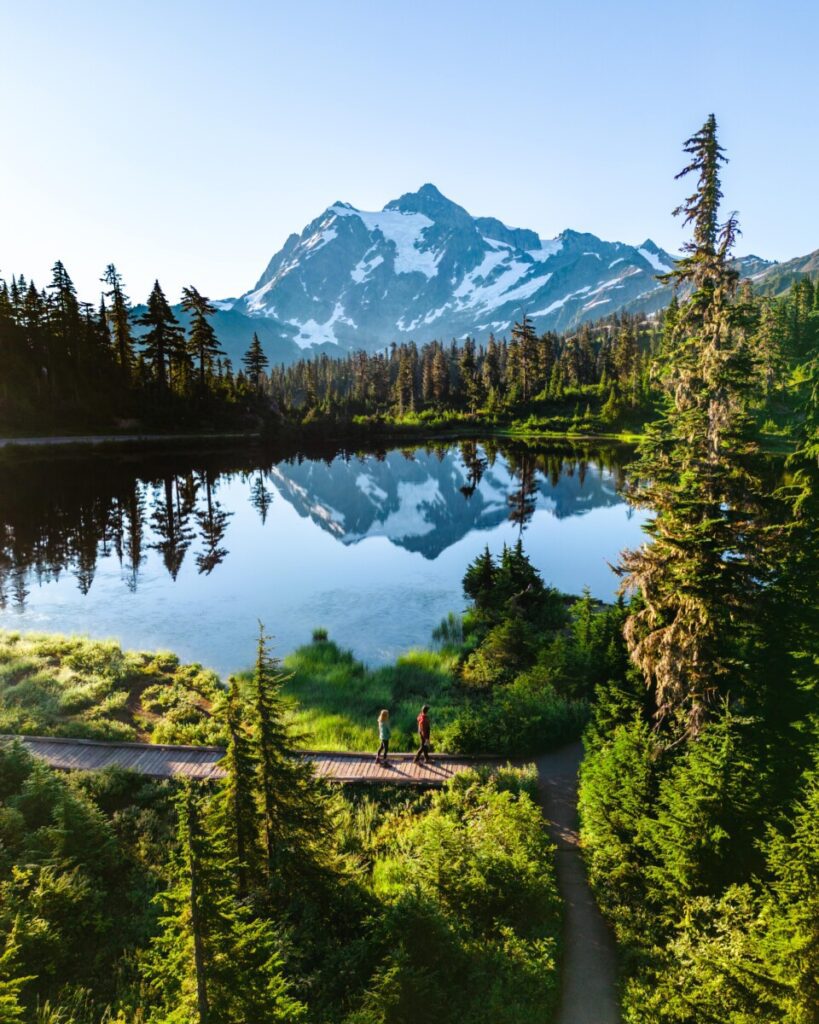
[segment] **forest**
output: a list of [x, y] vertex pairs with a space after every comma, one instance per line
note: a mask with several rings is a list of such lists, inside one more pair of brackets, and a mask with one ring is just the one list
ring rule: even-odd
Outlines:
[[[253, 344], [240, 375], [220, 362], [204, 297], [187, 289], [193, 328], [185, 340], [158, 285], [141, 318], [147, 333], [134, 340], [122, 281], [109, 267], [105, 308], [80, 307], [61, 265], [45, 294], [16, 278], [0, 291], [0, 381], [14, 381], [0, 397], [23, 411], [51, 393], [55, 409], [82, 411], [92, 381], [119, 381], [107, 414], [205, 417], [257, 416], [311, 431], [404, 424], [424, 429], [466, 420], [579, 433], [636, 426], [641, 438], [624, 487], [629, 503], [650, 513], [644, 544], [620, 556], [621, 598], [611, 606], [554, 591], [535, 571], [521, 545], [484, 553], [464, 569], [465, 614], [442, 621], [426, 655], [371, 672], [320, 631], [282, 666], [260, 627], [255, 668], [223, 682], [199, 667], [73, 638], [0, 636], [0, 732], [225, 743], [227, 778], [214, 787], [152, 782], [121, 772], [57, 775], [13, 743], [0, 748], [0, 1019], [48, 1024], [217, 1024], [252, 1020], [400, 1024], [420, 1017], [471, 1024], [520, 1024], [552, 1018], [559, 992], [563, 913], [532, 767], [468, 772], [434, 794], [331, 789], [292, 753], [311, 733], [330, 745], [354, 743], [380, 703], [396, 707], [396, 735], [407, 741], [418, 701], [440, 702], [443, 747], [525, 758], [583, 734], [579, 800], [581, 843], [592, 889], [618, 940], [622, 1018], [628, 1024], [816, 1024], [819, 999], [819, 709], [817, 705], [819, 610], [819, 289], [802, 279], [782, 298], [757, 297], [733, 264], [738, 220], [721, 215], [723, 153], [713, 116], [684, 144], [692, 192], [676, 212], [692, 234], [670, 276], [678, 297], [660, 319], [624, 316], [582, 327], [572, 337], [537, 336], [524, 315], [506, 342], [393, 346], [382, 353], [269, 367]], [[519, 515], [530, 506], [522, 472]], [[771, 447], [779, 449], [778, 473], [771, 475]]]
[[[157, 281], [141, 312], [135, 311], [116, 266], [106, 267], [99, 303], [80, 302], [65, 266], [57, 261], [49, 286], [39, 289], [22, 275], [0, 280], [0, 426], [14, 433], [145, 428], [178, 432], [188, 429], [238, 429], [276, 436], [322, 437], [329, 433], [384, 437], [388, 431], [508, 427], [519, 432], [564, 435], [637, 434], [658, 415], [664, 393], [660, 380], [664, 338], [670, 337], [692, 282], [682, 281], [671, 306], [660, 316], [623, 312], [589, 323], [568, 334], [537, 333], [524, 309], [506, 339], [436, 341], [421, 345], [386, 341], [382, 352], [313, 355], [288, 366], [272, 365], [255, 333], [237, 369], [223, 353], [211, 319], [217, 308], [193, 287], [185, 288], [179, 304], [190, 322], [186, 332]], [[819, 285], [803, 276], [782, 297], [755, 294], [750, 280], [739, 284], [733, 305], [751, 356], [748, 369], [757, 380], [750, 409], [772, 444], [789, 436], [796, 416], [790, 370], [816, 350]]]

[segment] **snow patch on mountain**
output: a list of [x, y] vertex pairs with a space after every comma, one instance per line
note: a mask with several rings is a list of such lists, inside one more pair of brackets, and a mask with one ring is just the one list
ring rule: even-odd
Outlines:
[[309, 238], [304, 244], [304, 249], [314, 253], [330, 242], [337, 238], [337, 231], [330, 226], [322, 231], [317, 233]]
[[543, 262], [558, 254], [561, 250], [563, 246], [563, 240], [559, 237], [552, 239], [540, 239], [541, 246], [540, 249], [526, 250], [527, 254], [534, 260], [538, 262]]
[[[515, 251], [508, 245], [484, 237], [483, 240], [489, 248], [480, 265], [474, 270], [466, 274], [462, 282], [452, 293], [456, 302], [453, 308], [460, 309], [488, 310], [503, 302], [517, 301], [528, 297], [548, 282], [552, 275], [549, 271], [545, 275], [534, 268], [533, 264], [516, 256]], [[521, 280], [530, 274], [534, 275], [527, 281]]]
[[394, 270], [398, 274], [423, 273], [428, 279], [437, 275], [437, 264], [441, 256], [428, 249], [423, 249], [425, 231], [433, 225], [433, 221], [421, 213], [407, 213], [395, 210], [385, 210], [378, 213], [371, 213], [352, 209], [348, 207], [335, 206], [331, 208], [337, 216], [357, 216], [371, 233], [377, 231], [395, 247]]
[[352, 280], [357, 283], [360, 284], [367, 280], [373, 271], [385, 261], [382, 255], [370, 255], [374, 251], [370, 249], [366, 255], [359, 261], [350, 273]]
[[590, 292], [590, 286], [586, 286], [574, 292], [570, 293], [562, 299], [557, 300], [544, 309], [535, 311], [530, 314], [532, 317], [545, 316], [563, 307], [571, 299], [577, 296]]
[[313, 318], [301, 324], [297, 319], [292, 319], [287, 322], [299, 329], [294, 338], [295, 342], [303, 349], [313, 345], [326, 343], [337, 345], [338, 341], [333, 328], [336, 323], [343, 323], [354, 328], [357, 326], [355, 321], [345, 315], [344, 307], [337, 301], [331, 315], [326, 322], [319, 324]]
[[637, 250], [642, 257], [647, 260], [652, 267], [662, 273], [668, 273], [672, 268], [663, 262], [656, 253], [643, 246]]

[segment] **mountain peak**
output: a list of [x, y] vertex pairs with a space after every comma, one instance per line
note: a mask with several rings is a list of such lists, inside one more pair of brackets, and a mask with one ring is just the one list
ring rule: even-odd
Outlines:
[[404, 213], [420, 213], [430, 217], [433, 221], [450, 220], [453, 216], [457, 219], [469, 218], [468, 212], [451, 200], [444, 196], [436, 186], [430, 183], [426, 183], [415, 192], [406, 193], [386, 204], [384, 211], [395, 210]]
[[538, 331], [574, 328], [578, 323], [623, 309], [655, 310], [667, 300], [667, 288], [657, 277], [673, 268], [674, 258], [648, 239], [640, 248], [567, 229], [558, 238], [544, 239], [531, 229], [512, 227], [493, 217], [474, 217], [429, 182], [389, 202], [380, 212], [368, 212], [340, 201], [313, 221], [274, 256], [256, 287], [235, 303], [234, 311], [275, 321], [290, 344], [305, 349], [327, 346], [376, 350], [393, 340], [427, 341], [468, 335], [482, 339], [508, 331], [524, 304]]
[[420, 188], [417, 193], [419, 195], [432, 198], [436, 198], [440, 200], [444, 200], [448, 201], [434, 184], [430, 183], [425, 183]]

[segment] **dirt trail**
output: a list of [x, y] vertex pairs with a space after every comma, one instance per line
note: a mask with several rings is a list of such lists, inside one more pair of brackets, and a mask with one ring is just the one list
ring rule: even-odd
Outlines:
[[552, 837], [557, 846], [556, 860], [558, 885], [564, 904], [564, 955], [560, 1004], [554, 1024], [620, 1024], [617, 978], [616, 948], [612, 934], [597, 907], [588, 883], [578, 841], [577, 796], [577, 772], [582, 756], [582, 744], [576, 743], [537, 759], [541, 805], [548, 821]]

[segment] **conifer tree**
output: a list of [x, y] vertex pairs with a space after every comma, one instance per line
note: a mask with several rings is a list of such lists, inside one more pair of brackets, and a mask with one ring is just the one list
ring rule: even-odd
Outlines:
[[216, 308], [207, 297], [201, 295], [193, 286], [183, 288], [182, 308], [190, 314], [191, 320], [188, 342], [188, 352], [198, 365], [200, 391], [204, 394], [207, 389], [208, 377], [212, 374], [215, 361], [217, 357], [224, 354], [209, 318], [216, 314]]
[[639, 479], [630, 497], [654, 512], [647, 528], [652, 543], [624, 555], [625, 585], [640, 592], [644, 604], [627, 622], [626, 633], [632, 657], [656, 691], [658, 715], [678, 717], [684, 729], [696, 732], [712, 701], [738, 684], [734, 651], [737, 616], [747, 612], [765, 578], [759, 560], [763, 522], [755, 515], [762, 489], [755, 467], [756, 448], [749, 438], [749, 364], [742, 334], [735, 323], [732, 302], [738, 277], [728, 258], [738, 229], [733, 215], [720, 227], [717, 214], [721, 196], [719, 170], [725, 156], [717, 141], [714, 116], [684, 146], [693, 159], [680, 175], [698, 174], [697, 189], [676, 212], [695, 230], [670, 278], [692, 292], [675, 312], [666, 343], [662, 374], [667, 404], [662, 419], [647, 430], [635, 476]]
[[282, 693], [282, 685], [286, 678], [279, 662], [270, 652], [270, 640], [260, 623], [252, 688], [255, 711], [255, 728], [262, 823], [262, 835], [268, 882], [279, 889], [286, 884], [287, 878], [309, 869], [310, 853], [322, 837], [324, 803], [319, 794], [311, 765], [294, 755], [285, 715], [286, 706]]
[[252, 878], [257, 877], [258, 866], [259, 817], [255, 793], [258, 766], [255, 757], [244, 704], [238, 681], [234, 676], [230, 681], [225, 707], [225, 715], [228, 737], [226, 753], [223, 763], [226, 773], [223, 794], [225, 822], [232, 854], [235, 859], [238, 895], [243, 898], [249, 893]]
[[512, 344], [516, 345], [517, 359], [520, 377], [520, 392], [523, 402], [528, 401], [533, 392], [533, 383], [537, 367], [538, 347], [537, 338], [531, 318], [524, 313], [520, 322], [515, 322], [511, 332]]
[[165, 1011], [162, 1020], [211, 1024], [245, 1024], [253, 1019], [279, 1024], [293, 1024], [304, 1019], [305, 1007], [291, 996], [282, 971], [282, 954], [271, 920], [252, 916], [247, 906], [237, 899], [231, 883], [233, 868], [223, 830], [210, 826], [206, 794], [194, 784], [186, 781], [178, 798], [178, 847], [171, 888], [160, 897], [166, 908], [162, 933], [154, 940], [149, 969]]
[[138, 318], [137, 323], [148, 329], [140, 340], [145, 358], [151, 367], [154, 379], [160, 392], [164, 393], [168, 389], [170, 367], [172, 363], [184, 350], [184, 332], [170, 307], [158, 281], [156, 281], [147, 302], [147, 311]]
[[257, 392], [260, 387], [261, 377], [269, 362], [256, 332], [254, 332], [251, 344], [242, 359], [250, 385]]
[[493, 598], [493, 593], [497, 572], [496, 566], [487, 545], [485, 548], [468, 567], [462, 581], [462, 586], [464, 593], [475, 605], [478, 610], [482, 610], [490, 604]]
[[122, 278], [113, 264], [109, 264], [106, 268], [102, 281], [109, 286], [105, 294], [110, 304], [110, 311], [108, 317], [112, 331], [114, 348], [121, 373], [126, 379], [130, 377], [133, 363], [133, 342], [131, 326], [131, 311], [130, 302], [123, 288]]
[[80, 315], [79, 304], [75, 287], [63, 263], [58, 260], [53, 267], [50, 287], [51, 297], [51, 318], [55, 335], [59, 340], [62, 348], [69, 357], [75, 353]]

